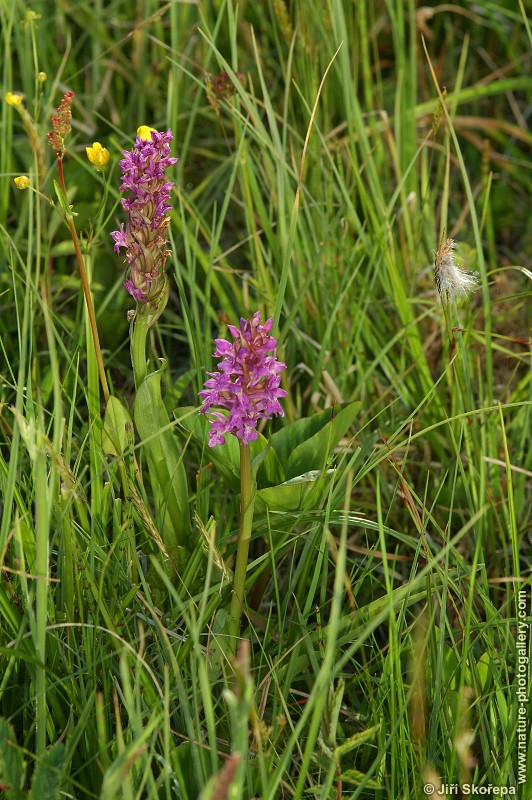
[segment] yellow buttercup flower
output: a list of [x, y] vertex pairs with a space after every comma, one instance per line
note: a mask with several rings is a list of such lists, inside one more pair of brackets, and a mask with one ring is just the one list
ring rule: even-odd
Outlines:
[[43, 83], [47, 80], [47, 76], [46, 72], [40, 71], [36, 76], [39, 83]]
[[17, 107], [21, 105], [23, 100], [23, 95], [10, 92], [5, 93], [5, 99], [9, 106]]
[[145, 125], [141, 125], [137, 130], [137, 136], [144, 140], [147, 140], [151, 138], [151, 132], [158, 132], [153, 128]]
[[94, 142], [92, 146], [86, 148], [87, 157], [91, 163], [98, 167], [104, 166], [109, 160], [110, 156], [109, 151], [98, 142]]
[[18, 189], [22, 190], [27, 189], [30, 185], [30, 181], [29, 177], [25, 176], [19, 176], [15, 178], [14, 177], [14, 182]]

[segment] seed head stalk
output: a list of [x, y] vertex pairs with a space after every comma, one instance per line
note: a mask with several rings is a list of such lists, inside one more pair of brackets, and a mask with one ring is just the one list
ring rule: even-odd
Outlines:
[[[438, 249], [435, 254], [434, 267], [434, 277], [439, 296], [441, 301], [449, 340], [450, 358], [452, 363], [456, 350], [456, 338], [451, 323], [451, 310], [457, 300], [466, 297], [478, 287], [478, 277], [474, 274], [459, 267], [454, 254], [456, 244], [454, 240], [450, 238], [445, 239], [445, 235], [443, 231]], [[453, 372], [449, 371], [449, 379], [452, 387], [453, 379]]]

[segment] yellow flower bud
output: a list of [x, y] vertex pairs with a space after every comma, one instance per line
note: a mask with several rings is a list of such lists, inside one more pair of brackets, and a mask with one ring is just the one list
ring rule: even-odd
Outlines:
[[91, 163], [98, 167], [104, 166], [109, 160], [110, 156], [109, 151], [98, 142], [94, 142], [92, 146], [86, 148], [87, 157]]
[[47, 80], [47, 75], [45, 72], [41, 71], [37, 74], [37, 81], [42, 84], [43, 83]]
[[153, 131], [158, 132], [153, 128], [145, 125], [141, 125], [137, 130], [137, 136], [144, 140], [147, 140], [151, 138], [151, 132]]
[[21, 106], [23, 99], [23, 95], [10, 92], [6, 92], [5, 97], [6, 102], [11, 106], [16, 107]]
[[27, 189], [30, 185], [30, 179], [26, 176], [19, 176], [15, 178], [14, 177], [14, 182], [18, 189], [21, 190]]

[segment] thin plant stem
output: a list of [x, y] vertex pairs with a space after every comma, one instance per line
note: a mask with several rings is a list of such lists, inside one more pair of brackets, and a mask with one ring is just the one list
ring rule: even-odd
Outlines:
[[48, 592], [49, 516], [49, 498], [48, 494], [46, 457], [42, 449], [36, 454], [35, 469], [35, 544], [36, 560], [35, 564], [36, 578], [36, 617], [35, 621], [36, 631], [35, 648], [37, 661], [36, 668], [36, 754], [41, 757], [45, 750], [46, 742], [46, 639]]
[[449, 305], [442, 296], [441, 299], [441, 303], [445, 322], [449, 345], [449, 351], [448, 356], [451, 367], [448, 372], [448, 380], [451, 391], [454, 384], [453, 359], [455, 354], [456, 344], [455, 338], [452, 330]]
[[[72, 216], [66, 213], [66, 219], [74, 246], [79, 268], [88, 315], [94, 346], [96, 359], [100, 381], [106, 404], [110, 395], [102, 357], [100, 344], [93, 302], [82, 253], [77, 233]], [[64, 177], [63, 164], [62, 158], [58, 156], [58, 173], [60, 186], [66, 197], [67, 193]]]
[[244, 599], [245, 584], [249, 549], [251, 537], [254, 503], [254, 495], [250, 456], [250, 445], [240, 442], [240, 478], [241, 484], [240, 523], [236, 563], [234, 573], [233, 594], [229, 612], [230, 616], [229, 626], [230, 638], [230, 647], [232, 654], [236, 654], [238, 640], [240, 633]]

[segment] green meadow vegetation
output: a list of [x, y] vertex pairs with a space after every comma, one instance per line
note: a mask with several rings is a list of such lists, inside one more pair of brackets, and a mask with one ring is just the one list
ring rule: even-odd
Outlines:
[[[136, 0], [0, 0], [2, 62], [0, 134], [0, 795], [13, 799], [190, 800], [392, 800], [484, 794], [532, 799], [530, 668], [532, 556], [530, 316], [531, 188], [532, 34], [524, 0], [484, 0], [422, 5], [412, 0]], [[198, 394], [216, 365], [214, 340], [258, 311], [272, 322], [282, 374], [284, 416], [265, 421], [251, 451], [253, 505], [246, 574], [235, 565], [241, 522], [241, 468], [237, 438], [211, 448]], [[143, 125], [173, 133], [168, 258], [169, 302], [138, 344], [138, 305], [124, 287], [125, 265], [109, 234], [125, 223], [119, 162]], [[456, 262], [477, 277], [477, 288], [463, 296], [437, 291], [433, 273], [449, 237], [456, 241]], [[46, 137], [65, 93], [73, 91], [72, 124], [61, 165]], [[235, 622], [233, 588], [240, 574], [244, 596], [242, 619]], [[86, 156], [95, 141], [110, 154], [98, 168]]]

